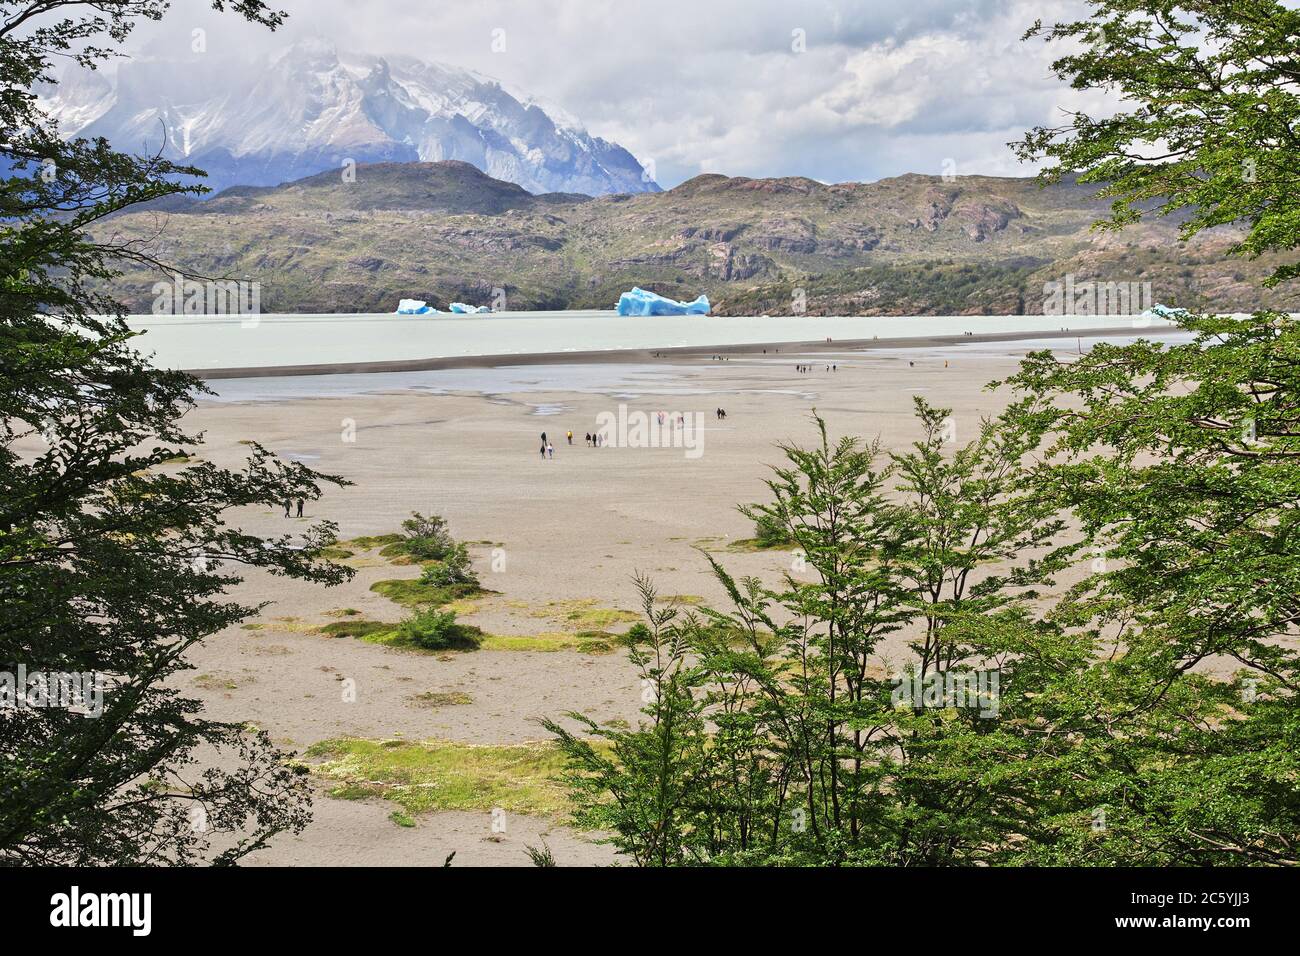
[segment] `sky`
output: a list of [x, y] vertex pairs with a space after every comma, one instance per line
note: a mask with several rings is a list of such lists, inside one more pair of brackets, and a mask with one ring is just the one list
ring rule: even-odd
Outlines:
[[868, 181], [909, 172], [1029, 176], [1007, 145], [1036, 124], [1059, 124], [1066, 109], [1107, 110], [1102, 93], [1072, 91], [1049, 71], [1058, 48], [1021, 36], [1037, 20], [1067, 19], [1081, 10], [1078, 0], [284, 0], [273, 3], [290, 17], [276, 34], [209, 11], [207, 0], [176, 0], [162, 24], [145, 24], [129, 42], [129, 49], [158, 51], [188, 46], [193, 28], [204, 28], [208, 49], [251, 54], [274, 49], [306, 36], [325, 36], [343, 50], [376, 54], [403, 53], [469, 68], [501, 81], [510, 92], [556, 104], [580, 120], [589, 131], [628, 148], [666, 189], [704, 171], [757, 177], [801, 175], [827, 182]]

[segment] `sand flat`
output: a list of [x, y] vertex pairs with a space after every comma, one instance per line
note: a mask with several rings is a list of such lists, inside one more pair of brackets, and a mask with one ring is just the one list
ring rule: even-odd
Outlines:
[[[200, 454], [222, 464], [236, 464], [254, 437], [276, 453], [355, 482], [329, 491], [301, 520], [259, 508], [238, 516], [246, 527], [264, 533], [291, 531], [323, 516], [339, 522], [342, 539], [395, 531], [412, 510], [446, 515], [457, 538], [468, 541], [483, 585], [496, 592], [464, 619], [493, 633], [523, 636], [566, 628], [554, 614], [579, 602], [605, 609], [636, 610], [635, 572], [651, 576], [662, 592], [726, 605], [699, 549], [714, 552], [731, 572], [774, 579], [790, 567], [790, 553], [729, 551], [729, 543], [752, 536], [752, 526], [734, 506], [766, 498], [763, 479], [780, 456], [776, 441], [812, 442], [811, 410], [825, 416], [832, 435], [880, 436], [887, 448], [901, 449], [917, 438], [912, 397], [953, 408], [959, 442], [972, 437], [981, 417], [999, 412], [1008, 398], [983, 386], [1013, 371], [1023, 347], [984, 344], [979, 347], [810, 355], [741, 355], [726, 361], [674, 359], [636, 388], [610, 366], [608, 392], [593, 371], [576, 391], [563, 390], [564, 375], [533, 369], [529, 387], [493, 380], [478, 383], [499, 392], [465, 390], [466, 382], [402, 381], [386, 392], [369, 382], [319, 399], [254, 391], [245, 401], [232, 381], [227, 400], [204, 402], [187, 423], [208, 435]], [[347, 607], [370, 619], [398, 620], [405, 611], [369, 589], [377, 579], [417, 576], [417, 568], [361, 559], [355, 580], [333, 589], [254, 574], [237, 590], [246, 602], [271, 601], [256, 631], [233, 629], [214, 636], [193, 654], [197, 674], [215, 675], [214, 686], [193, 689], [217, 717], [252, 721], [295, 750], [337, 736], [513, 743], [544, 738], [535, 718], [579, 709], [600, 720], [635, 722], [641, 703], [637, 675], [621, 654], [513, 651], [428, 655], [305, 632]], [[488, 813], [439, 813], [420, 816], [414, 829], [394, 826], [385, 800], [336, 800], [320, 788], [312, 826], [300, 837], [282, 837], [252, 859], [259, 863], [436, 865], [454, 849], [459, 862], [528, 865], [523, 846], [545, 838], [561, 864], [611, 862], [611, 850], [545, 819], [525, 820], [503, 834], [492, 834]], [[621, 403], [636, 411], [704, 412], [703, 454], [691, 459], [679, 448], [589, 448], [582, 439], [601, 413], [615, 412]], [[411, 704], [413, 694], [465, 692], [472, 703], [428, 709]], [[551, 461], [537, 454], [543, 430], [557, 449]], [[356, 685], [356, 701], [344, 702], [338, 688], [346, 678]], [[901, 656], [905, 638], [897, 635], [883, 653]], [[804, 360], [816, 370], [800, 375], [793, 366]]]

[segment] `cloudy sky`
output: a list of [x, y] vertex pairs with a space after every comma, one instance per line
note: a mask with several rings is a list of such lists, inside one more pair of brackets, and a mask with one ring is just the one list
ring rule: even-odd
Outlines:
[[1040, 41], [1021, 42], [1022, 33], [1039, 17], [1049, 22], [1078, 11], [1077, 0], [280, 0], [290, 19], [277, 34], [208, 13], [206, 0], [177, 0], [165, 23], [143, 27], [130, 46], [155, 50], [185, 46], [195, 25], [208, 29], [208, 50], [265, 51], [305, 36], [325, 36], [347, 51], [409, 54], [471, 68], [502, 81], [509, 90], [563, 106], [593, 133], [620, 143], [653, 168], [657, 180], [667, 188], [703, 171], [752, 176], [804, 175], [824, 181], [869, 180], [905, 172], [941, 173], [949, 162], [958, 174], [1027, 175], [1006, 146], [1032, 125], [1059, 120], [1065, 108], [1105, 108], [1095, 97], [1066, 89], [1048, 70], [1054, 51]]

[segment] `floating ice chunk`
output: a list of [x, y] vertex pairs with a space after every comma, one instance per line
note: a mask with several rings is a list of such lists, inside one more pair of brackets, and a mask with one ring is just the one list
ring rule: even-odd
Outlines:
[[707, 296], [701, 295], [693, 301], [687, 302], [676, 301], [642, 289], [635, 287], [630, 291], [622, 294], [617, 305], [617, 314], [624, 316], [686, 315], [691, 314], [708, 315], [710, 311], [710, 304]]
[[450, 312], [457, 314], [478, 314], [491, 312], [491, 308], [487, 306], [473, 306], [458, 302], [452, 302], [449, 306]]
[[1188, 310], [1181, 308], [1173, 308], [1165, 306], [1162, 304], [1156, 304], [1142, 314], [1144, 318], [1153, 315], [1162, 319], [1175, 322], [1182, 318], [1192, 315]]
[[425, 314], [437, 312], [437, 310], [431, 307], [423, 300], [416, 300], [403, 298], [400, 301], [395, 314]]

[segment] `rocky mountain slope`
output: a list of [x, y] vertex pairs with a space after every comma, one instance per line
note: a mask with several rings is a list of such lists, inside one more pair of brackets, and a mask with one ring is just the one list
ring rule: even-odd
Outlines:
[[[1259, 282], [1273, 264], [1225, 257], [1235, 234], [1219, 229], [1182, 244], [1176, 222], [1153, 220], [1115, 234], [1089, 228], [1104, 210], [1085, 187], [1070, 184], [1044, 189], [1031, 179], [907, 175], [872, 183], [823, 184], [803, 178], [763, 179], [702, 175], [666, 192], [610, 195], [534, 194], [461, 162], [362, 165], [352, 183], [331, 171], [276, 188], [236, 188], [205, 202], [188, 201], [121, 214], [100, 226], [102, 238], [137, 239], [161, 259], [200, 274], [261, 281], [262, 311], [391, 311], [402, 296], [425, 299], [444, 309], [449, 301], [491, 304], [494, 289], [504, 289], [508, 308], [612, 308], [620, 293], [636, 284], [678, 298], [707, 293], [720, 313], [820, 314], [958, 314], [1043, 312], [1046, 283], [1065, 280], [1144, 284], [1154, 302], [1237, 311], [1267, 305], [1296, 307], [1294, 294], [1262, 292]], [[158, 272], [136, 268], [118, 283], [118, 291], [135, 311], [149, 311]]]
[[149, 154], [161, 151], [167, 159], [205, 169], [209, 186], [217, 190], [233, 185], [275, 185], [353, 162], [461, 160], [533, 192], [568, 191], [595, 194], [658, 191], [635, 158], [620, 146], [593, 136], [561, 111], [518, 100], [494, 81], [467, 70], [406, 57], [383, 57], [342, 53], [326, 40], [303, 40], [263, 60], [247, 63], [214, 53], [164, 58], [142, 56], [121, 62], [114, 75], [71, 68], [42, 92], [42, 100], [65, 136], [104, 136], [118, 149]]

